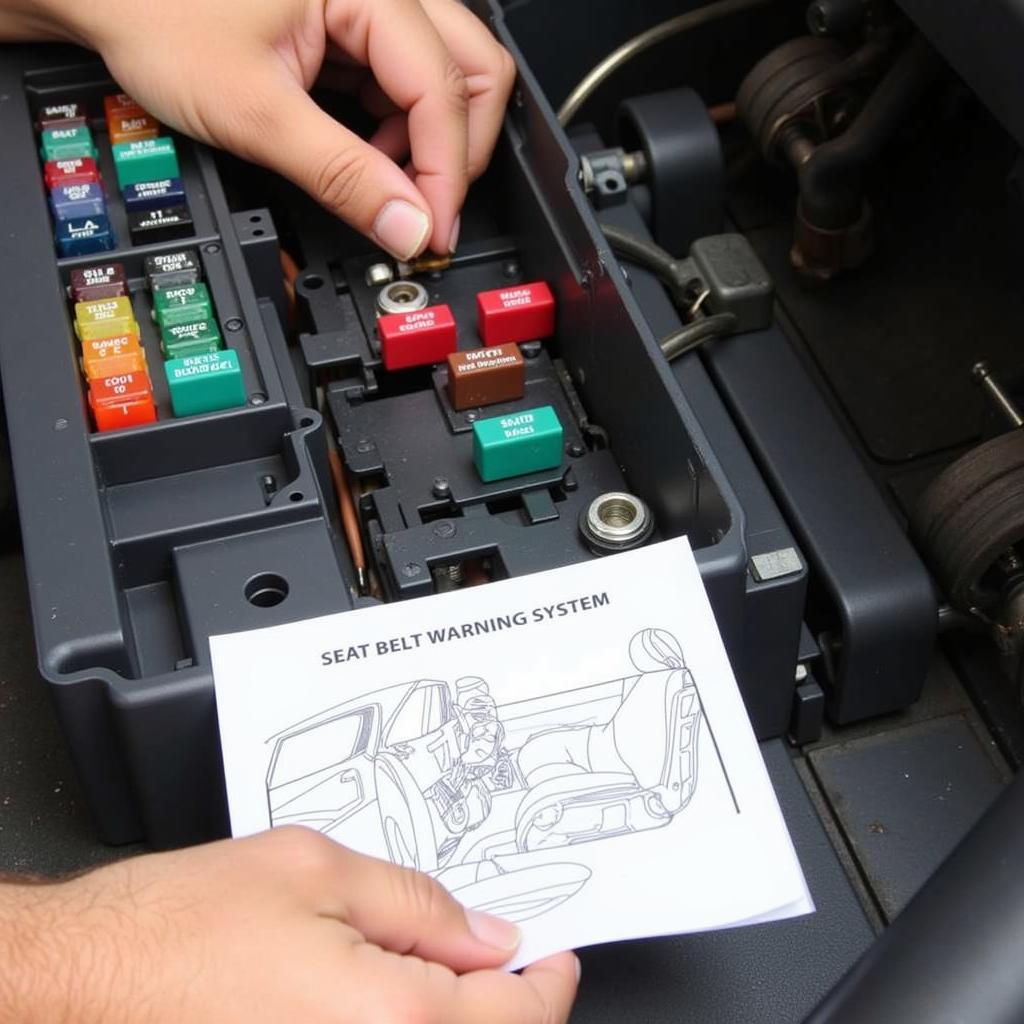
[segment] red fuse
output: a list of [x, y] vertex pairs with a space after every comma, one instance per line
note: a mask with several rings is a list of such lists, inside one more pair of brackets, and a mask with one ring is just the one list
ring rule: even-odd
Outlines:
[[477, 298], [479, 334], [484, 344], [489, 346], [547, 338], [555, 332], [555, 301], [546, 282], [540, 281], [478, 293]]
[[457, 327], [450, 307], [444, 303], [413, 312], [385, 315], [379, 318], [378, 325], [384, 364], [389, 371], [440, 362], [457, 349]]
[[153, 400], [151, 383], [146, 373], [134, 372], [94, 380], [90, 382], [89, 402], [98, 432], [153, 422], [158, 418]]
[[90, 157], [79, 157], [46, 162], [44, 166], [44, 176], [47, 189], [51, 190], [62, 185], [84, 184], [101, 181], [97, 165], [94, 159]]

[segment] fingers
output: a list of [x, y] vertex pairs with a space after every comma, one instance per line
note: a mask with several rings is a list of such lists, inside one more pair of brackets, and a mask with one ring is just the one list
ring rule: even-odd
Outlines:
[[[366, 1019], [403, 1021], [412, 1020], [428, 1024], [564, 1024], [570, 1014], [578, 983], [578, 961], [573, 953], [563, 953], [539, 962], [518, 975], [495, 970], [480, 970], [458, 976], [440, 965], [409, 956], [403, 957], [365, 944], [353, 951], [362, 985], [359, 992], [346, 996], [346, 1007], [355, 1019], [364, 1019], [359, 1012], [366, 1010]], [[372, 997], [372, 1005], [358, 1005], [364, 993]]]
[[432, 203], [389, 157], [338, 123], [317, 106], [295, 80], [269, 72], [264, 68], [252, 68], [249, 75], [239, 77], [245, 93], [217, 106], [223, 122], [209, 126], [215, 142], [274, 170], [295, 182], [334, 214], [368, 236], [398, 259], [409, 260], [422, 252], [430, 240], [435, 226], [431, 215]]
[[505, 109], [515, 80], [515, 64], [508, 52], [500, 45], [485, 25], [460, 3], [450, 0], [422, 0], [424, 7], [452, 56], [461, 68], [466, 78], [469, 99], [468, 112], [468, 169], [470, 180], [475, 180], [487, 166], [501, 127]]
[[289, 826], [239, 842], [266, 850], [272, 861], [290, 866], [300, 898], [321, 916], [334, 918], [354, 928], [369, 942], [390, 951], [434, 961], [459, 972], [497, 966], [507, 962], [519, 944], [519, 930], [511, 923], [464, 908], [443, 886], [428, 875], [354, 852], [309, 829]]
[[428, 201], [434, 218], [429, 243], [436, 252], [449, 253], [453, 229], [468, 186], [468, 116], [469, 94], [465, 75], [446, 47], [430, 19], [417, 0], [375, 0], [371, 5], [353, 0], [328, 0], [324, 17], [329, 37], [354, 59], [369, 66], [382, 90], [407, 116], [415, 184]]
[[465, 908], [448, 893], [442, 885], [427, 875], [345, 850], [344, 876], [338, 878], [338, 903], [332, 916], [340, 917], [361, 932], [369, 942], [401, 954], [408, 954], [443, 964], [458, 972], [498, 966], [508, 961], [519, 943], [519, 930], [510, 923]]

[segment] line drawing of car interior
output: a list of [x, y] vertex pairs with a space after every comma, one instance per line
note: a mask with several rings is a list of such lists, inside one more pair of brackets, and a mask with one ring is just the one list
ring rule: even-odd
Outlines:
[[591, 876], [590, 868], [571, 859], [522, 865], [523, 856], [665, 827], [690, 803], [698, 782], [698, 743], [704, 712], [697, 686], [674, 635], [652, 627], [635, 633], [627, 647], [634, 674], [553, 694], [497, 705], [484, 678], [464, 675], [453, 683], [425, 678], [390, 686], [318, 713], [267, 739], [272, 748], [265, 780], [271, 826], [302, 823], [366, 852], [431, 873], [465, 904], [520, 921], [548, 911], [578, 892]]

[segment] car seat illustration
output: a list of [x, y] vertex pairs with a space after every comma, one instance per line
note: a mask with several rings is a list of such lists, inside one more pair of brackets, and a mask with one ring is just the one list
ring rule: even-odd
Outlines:
[[522, 851], [558, 847], [664, 826], [689, 803], [697, 782], [697, 744], [701, 710], [697, 690], [675, 637], [663, 631], [650, 629], [637, 633], [630, 645], [630, 658], [640, 674], [627, 682], [622, 703], [607, 723], [572, 729], [554, 729], [534, 736], [519, 750], [518, 763], [528, 789], [515, 817], [516, 847]]
[[299, 823], [314, 827], [358, 849], [456, 882], [516, 913], [535, 914], [540, 904], [558, 905], [585, 884], [589, 872], [580, 865], [516, 867], [515, 857], [663, 827], [690, 803], [698, 781], [698, 741], [702, 711], [697, 687], [674, 637], [665, 631], [645, 628], [632, 638], [628, 653], [636, 674], [530, 700], [497, 705], [484, 678], [463, 676], [452, 685], [440, 680], [417, 680], [388, 687], [327, 710], [269, 739], [272, 749], [267, 775], [267, 798], [271, 824]]

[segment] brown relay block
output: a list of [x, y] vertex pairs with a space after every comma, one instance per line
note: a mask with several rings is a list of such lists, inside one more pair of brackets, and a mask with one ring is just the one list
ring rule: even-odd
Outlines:
[[453, 408], [459, 410], [523, 398], [525, 378], [524, 358], [517, 344], [509, 343], [496, 346], [452, 353], [448, 357], [448, 392]]

